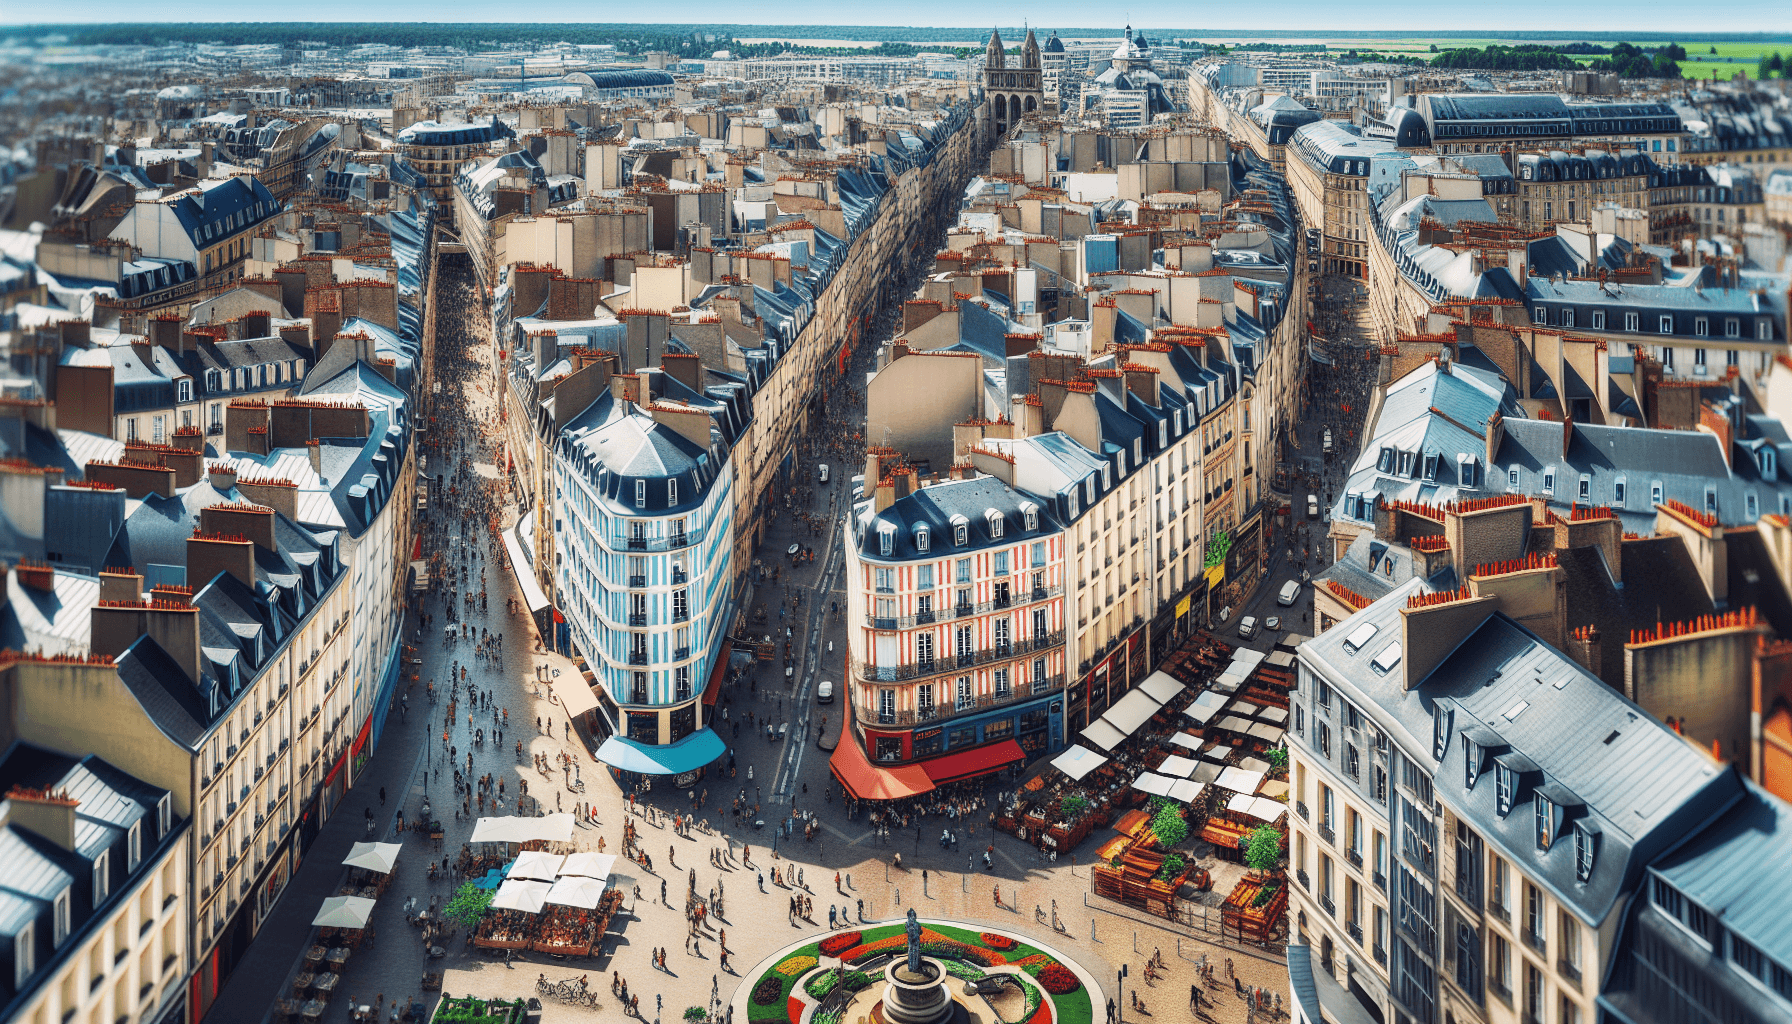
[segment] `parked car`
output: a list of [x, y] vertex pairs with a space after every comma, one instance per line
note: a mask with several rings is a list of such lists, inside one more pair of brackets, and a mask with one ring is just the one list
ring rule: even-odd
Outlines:
[[1248, 639], [1253, 636], [1256, 631], [1257, 620], [1252, 616], [1245, 616], [1240, 620], [1238, 628], [1238, 636]]
[[1334, 450], [1333, 435], [1332, 431], [1328, 426], [1322, 430], [1322, 450], [1324, 454], [1332, 454]]
[[1320, 512], [1319, 503], [1317, 495], [1313, 493], [1309, 493], [1307, 497], [1307, 515], [1309, 519], [1318, 519]]
[[824, 486], [828, 484], [829, 480], [829, 465], [821, 462], [818, 466], [818, 474], [819, 484]]
[[1282, 606], [1292, 606], [1298, 599], [1302, 584], [1296, 580], [1288, 580], [1281, 589], [1277, 598], [1277, 603]]
[[834, 696], [834, 684], [830, 681], [823, 680], [818, 684], [817, 695], [817, 699], [818, 703], [827, 704], [833, 702]]
[[1281, 620], [1279, 616], [1268, 616], [1264, 622], [1264, 627], [1267, 632], [1274, 633], [1279, 631], [1281, 627]]

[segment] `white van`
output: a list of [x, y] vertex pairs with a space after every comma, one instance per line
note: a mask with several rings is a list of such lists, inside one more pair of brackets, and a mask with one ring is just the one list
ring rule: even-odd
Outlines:
[[1298, 598], [1301, 590], [1301, 583], [1296, 580], [1289, 580], [1282, 587], [1277, 598], [1277, 603], [1282, 606], [1292, 606]]
[[829, 466], [825, 463], [818, 463], [818, 476], [819, 484], [825, 486], [829, 480]]
[[823, 680], [818, 684], [817, 693], [817, 699], [818, 703], [827, 704], [832, 702], [834, 698], [834, 687], [832, 682]]
[[1307, 499], [1307, 515], [1310, 520], [1315, 520], [1319, 518], [1320, 510], [1317, 495], [1313, 493], [1309, 493]]

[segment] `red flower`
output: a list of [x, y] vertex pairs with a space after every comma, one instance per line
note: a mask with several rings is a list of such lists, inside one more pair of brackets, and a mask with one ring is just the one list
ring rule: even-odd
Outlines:
[[1039, 972], [1038, 979], [1047, 992], [1053, 995], [1065, 995], [1080, 988], [1080, 981], [1075, 973], [1060, 964], [1055, 963], [1045, 967]]
[[836, 957], [855, 946], [859, 945], [862, 939], [862, 933], [858, 931], [853, 931], [829, 936], [820, 942], [819, 949], [823, 954]]
[[978, 939], [987, 947], [993, 950], [1004, 951], [1014, 948], [1016, 944], [1015, 940], [1007, 936], [995, 933], [981, 932]]

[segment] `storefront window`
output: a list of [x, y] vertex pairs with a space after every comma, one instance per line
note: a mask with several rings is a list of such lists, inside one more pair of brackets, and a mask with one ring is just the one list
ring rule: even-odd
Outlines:
[[1035, 710], [1024, 712], [1021, 717], [1020, 726], [1020, 732], [1026, 733], [1045, 728], [1048, 722], [1048, 712], [1042, 708]]
[[669, 715], [671, 732], [670, 741], [674, 742], [694, 732], [696, 728], [695, 724], [696, 706], [692, 704], [673, 710]]
[[639, 742], [658, 743], [658, 714], [651, 713], [629, 713], [628, 718], [628, 738]]
[[967, 726], [955, 729], [951, 733], [948, 740], [948, 749], [955, 749], [976, 744], [976, 731], [974, 727]]
[[1011, 717], [985, 723], [984, 729], [984, 738], [986, 742], [1006, 738], [1014, 734], [1014, 721]]
[[916, 733], [911, 740], [911, 755], [916, 758], [922, 758], [939, 754], [942, 748], [942, 733], [936, 728], [925, 733]]
[[875, 757], [878, 762], [887, 762], [900, 761], [902, 754], [902, 743], [900, 737], [878, 737], [876, 740]]

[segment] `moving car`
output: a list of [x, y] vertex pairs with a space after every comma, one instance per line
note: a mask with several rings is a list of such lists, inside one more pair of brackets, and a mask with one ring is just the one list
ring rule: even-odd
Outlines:
[[1265, 619], [1264, 623], [1264, 627], [1267, 632], [1275, 633], [1279, 631], [1281, 627], [1281, 620], [1279, 616], [1270, 616]]
[[818, 477], [820, 485], [827, 485], [829, 478], [829, 465], [821, 462], [818, 466]]
[[1322, 450], [1324, 454], [1332, 454], [1334, 450], [1333, 437], [1332, 431], [1329, 427], [1325, 427], [1322, 433]]
[[1292, 606], [1300, 595], [1301, 583], [1295, 580], [1288, 580], [1281, 589], [1277, 598], [1277, 603], [1282, 606]]
[[1255, 634], [1257, 622], [1254, 616], [1245, 616], [1240, 620], [1238, 628], [1238, 636], [1248, 639]]
[[818, 702], [823, 704], [832, 703], [834, 698], [834, 684], [830, 681], [823, 680], [818, 684], [817, 697]]
[[1317, 495], [1313, 493], [1309, 493], [1307, 497], [1307, 515], [1309, 519], [1318, 519], [1320, 511]]

